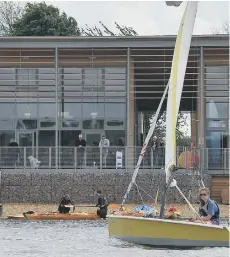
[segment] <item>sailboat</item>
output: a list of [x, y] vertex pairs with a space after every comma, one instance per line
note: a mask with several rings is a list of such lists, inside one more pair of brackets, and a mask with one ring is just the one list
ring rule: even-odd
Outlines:
[[[197, 247], [229, 247], [229, 228], [221, 226], [190, 222], [178, 220], [168, 220], [164, 219], [164, 215], [165, 199], [163, 199], [161, 209], [160, 218], [154, 218], [138, 217], [122, 215], [108, 215], [108, 222], [109, 236], [117, 238], [128, 242], [159, 247], [176, 247], [180, 248]], [[150, 129], [145, 141], [137, 164], [131, 181], [123, 199], [121, 206], [122, 207], [132, 186], [135, 182], [139, 167], [144, 155], [149, 140], [154, 130], [155, 123], [158, 117], [161, 106], [168, 90], [168, 95], [166, 117], [166, 130], [165, 163], [166, 180], [165, 187], [165, 197], [168, 187], [175, 187], [184, 198], [194, 212], [199, 216], [195, 209], [194, 209], [178, 186], [174, 177], [177, 169], [176, 164], [176, 125], [185, 74], [190, 46], [197, 9], [198, 2], [187, 2], [186, 8], [183, 15], [176, 41], [173, 58], [171, 72], [169, 81], [164, 93]], [[179, 6], [178, 2], [170, 1], [170, 5]]]

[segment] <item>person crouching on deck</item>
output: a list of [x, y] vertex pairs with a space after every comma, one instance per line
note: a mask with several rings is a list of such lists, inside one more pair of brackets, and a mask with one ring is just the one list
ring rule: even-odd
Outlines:
[[208, 188], [202, 188], [201, 190], [200, 188], [199, 194], [200, 204], [199, 213], [201, 217], [201, 220], [197, 220], [193, 221], [200, 224], [202, 219], [204, 223], [210, 223], [214, 225], [219, 225], [219, 221], [220, 211], [218, 205], [215, 201], [210, 199], [210, 192]]
[[65, 207], [65, 205], [73, 205], [73, 202], [71, 200], [69, 195], [67, 193], [65, 196], [61, 198], [58, 208], [58, 212], [64, 214], [65, 214], [69, 213], [70, 209], [69, 207]]
[[101, 190], [97, 190], [98, 202], [96, 206], [97, 207], [101, 208], [97, 210], [97, 215], [104, 219], [106, 218], [107, 212], [108, 202], [105, 196], [104, 197]]

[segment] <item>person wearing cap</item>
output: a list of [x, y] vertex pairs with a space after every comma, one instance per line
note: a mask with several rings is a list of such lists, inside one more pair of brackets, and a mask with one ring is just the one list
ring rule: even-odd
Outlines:
[[108, 148], [110, 145], [110, 141], [107, 139], [106, 138], [104, 134], [103, 136], [102, 134], [101, 139], [99, 143], [99, 147], [101, 148], [102, 160], [102, 166], [106, 167], [106, 161], [108, 154]]
[[69, 194], [65, 194], [64, 197], [61, 198], [58, 208], [58, 212], [64, 214], [65, 214], [69, 213], [70, 209], [69, 207], [66, 207], [66, 205], [73, 205], [73, 203], [71, 199], [70, 200], [70, 196]]
[[77, 150], [77, 166], [79, 166], [79, 168], [82, 168], [83, 163], [84, 159], [85, 148], [86, 146], [86, 142], [83, 138], [82, 134], [79, 134], [79, 136], [77, 140], [76, 139], [76, 144], [75, 144], [78, 149]]
[[97, 215], [101, 217], [99, 218], [101, 218], [105, 219], [107, 214], [108, 202], [105, 196], [104, 197], [101, 190], [97, 190], [98, 202], [96, 206], [96, 207], [100, 207], [99, 208], [97, 211]]

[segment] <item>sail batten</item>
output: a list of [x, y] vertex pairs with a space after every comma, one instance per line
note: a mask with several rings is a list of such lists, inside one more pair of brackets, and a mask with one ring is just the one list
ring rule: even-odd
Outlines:
[[167, 104], [166, 117], [166, 138], [165, 157], [165, 161], [166, 181], [167, 183], [171, 174], [170, 172], [170, 168], [172, 165], [176, 165], [176, 126], [180, 103], [184, 80], [188, 57], [193, 31], [197, 9], [197, 2], [188, 2], [184, 13], [181, 22], [176, 41], [174, 52], [172, 65], [170, 77], [169, 82], [169, 91]]

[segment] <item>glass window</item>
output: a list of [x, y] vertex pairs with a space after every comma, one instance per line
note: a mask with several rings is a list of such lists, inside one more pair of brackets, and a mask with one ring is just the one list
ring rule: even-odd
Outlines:
[[[68, 86], [82, 86], [82, 69], [78, 68], [65, 68], [63, 72], [63, 73], [60, 78], [61, 84], [65, 86], [64, 89], [70, 88], [70, 89], [74, 87], [66, 87]], [[77, 88], [79, 87], [75, 87]]]
[[122, 91], [126, 89], [126, 68], [105, 68], [105, 82], [106, 90], [109, 91], [114, 91], [112, 90], [118, 91]]
[[55, 121], [50, 119], [51, 120], [40, 121], [40, 128], [55, 128], [56, 124], [56, 122]]
[[56, 116], [56, 107], [55, 103], [39, 103], [39, 117], [44, 118], [55, 118]]
[[16, 71], [16, 75], [17, 85], [20, 86], [33, 86], [37, 85], [36, 78], [37, 70], [35, 69], [17, 69]]
[[64, 103], [63, 104], [62, 109], [64, 109], [64, 112], [62, 113], [62, 117], [66, 119], [70, 119], [74, 117], [81, 118], [82, 116], [82, 104], [80, 103], [72, 103], [66, 102]]
[[0, 146], [8, 146], [11, 140], [15, 140], [15, 135], [14, 131], [6, 130], [8, 131], [0, 131]]
[[67, 130], [62, 130], [61, 133], [61, 146], [75, 146], [75, 143], [78, 137], [78, 135], [82, 132], [79, 130], [73, 130], [75, 131]]
[[224, 73], [228, 73], [228, 71], [229, 67], [227, 66], [207, 66], [205, 70], [207, 74], [208, 73], [220, 73], [218, 74]]
[[118, 85], [117, 81], [112, 81], [112, 82], [110, 85], [107, 80], [106, 84], [105, 91], [113, 91], [115, 92], [120, 91], [124, 91], [126, 90], [126, 86], [122, 86]]
[[227, 102], [216, 102], [212, 100], [208, 101], [210, 102], [206, 102], [206, 117], [209, 118], [215, 119], [222, 118], [229, 118], [228, 107], [229, 109]]
[[107, 138], [109, 139], [111, 147], [112, 146], [125, 146], [125, 130], [106, 130], [106, 134], [105, 132]]
[[227, 129], [227, 125], [228, 127], [227, 122], [228, 124], [227, 120], [221, 120], [217, 119], [219, 120], [213, 119], [207, 119], [206, 122], [206, 128], [209, 129], [217, 128], [223, 130]]
[[117, 117], [126, 119], [126, 104], [124, 103], [105, 103], [105, 117], [108, 118], [115, 118]]
[[55, 146], [55, 131], [39, 131], [39, 136], [38, 145], [41, 146]]
[[223, 132], [219, 131], [206, 131], [206, 147], [209, 148], [208, 153], [208, 164], [209, 168], [219, 168], [222, 166], [221, 164], [223, 160], [223, 155], [222, 151], [223, 145]]
[[113, 67], [109, 68], [105, 68], [105, 75], [111, 78], [117, 78], [114, 76], [118, 76], [119, 74], [119, 77], [125, 79], [126, 77], [126, 67]]
[[104, 120], [92, 119], [90, 120], [84, 120], [83, 123], [83, 129], [104, 129]]
[[113, 119], [115, 120], [108, 120], [106, 123], [108, 129], [111, 128], [116, 129], [120, 128], [124, 128], [125, 124], [126, 123], [122, 120], [117, 120]]
[[0, 118], [10, 118], [8, 117], [14, 118], [15, 116], [15, 103], [13, 102], [11, 103], [0, 103]]
[[218, 91], [216, 88], [216, 87], [211, 88], [211, 87], [206, 86], [206, 90], [209, 90], [205, 92], [206, 97], [218, 97], [216, 96], [220, 97], [224, 97], [226, 96], [226, 92], [222, 90], [227, 90], [225, 89], [227, 88], [223, 89], [225, 88], [222, 86], [221, 87]]
[[86, 117], [92, 117], [92, 115], [96, 114], [97, 117], [104, 117], [105, 112], [104, 109], [104, 103], [83, 103], [83, 115], [84, 119]]
[[205, 76], [206, 80], [206, 85], [228, 85], [229, 81], [228, 80], [228, 66], [208, 66], [210, 67], [206, 67], [205, 72], [206, 72]]
[[103, 86], [103, 70], [101, 69], [89, 68], [91, 69], [83, 69], [84, 86], [85, 87], [92, 87]]
[[54, 86], [55, 84], [55, 69], [51, 68], [39, 68], [38, 71], [38, 81], [39, 79], [38, 84], [41, 86]]
[[28, 103], [17, 103], [16, 105], [16, 109], [17, 117], [20, 118], [37, 118], [37, 103], [32, 103], [26, 102]]
[[14, 120], [12, 119], [4, 118], [0, 118], [0, 130], [14, 129]]
[[19, 129], [36, 129], [37, 127], [37, 120], [21, 119], [20, 118], [17, 122], [16, 128]]
[[15, 69], [11, 68], [0, 68], [0, 85], [2, 86], [6, 85], [4, 86], [15, 86]]
[[62, 127], [67, 128], [76, 128], [80, 126], [80, 122], [79, 121], [71, 120], [64, 120], [62, 123]]

